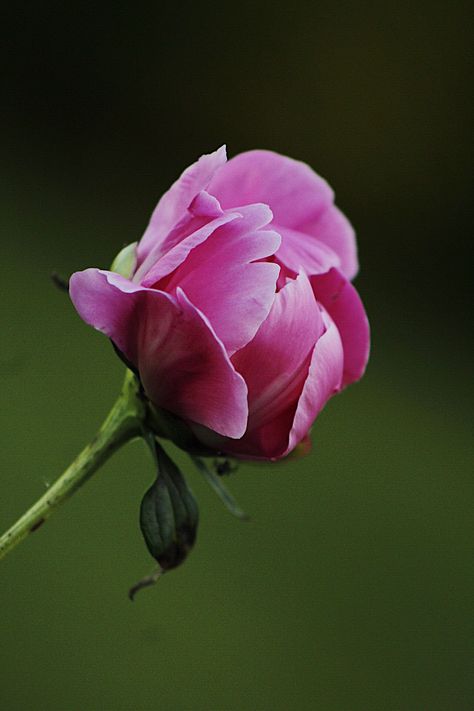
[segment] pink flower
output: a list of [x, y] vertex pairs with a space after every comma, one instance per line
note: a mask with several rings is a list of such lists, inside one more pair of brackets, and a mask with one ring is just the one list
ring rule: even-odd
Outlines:
[[305, 164], [269, 151], [246, 151], [227, 162], [224, 146], [188, 168], [161, 199], [137, 248], [129, 276], [92, 268], [72, 275], [69, 293], [78, 312], [86, 322], [107, 335], [138, 372], [147, 396], [155, 405], [183, 418], [201, 442], [238, 457], [271, 459], [283, 457], [306, 438], [315, 419], [329, 398], [345, 385], [361, 377], [369, 355], [369, 327], [361, 301], [350, 281], [358, 270], [353, 228], [334, 204], [332, 188]]

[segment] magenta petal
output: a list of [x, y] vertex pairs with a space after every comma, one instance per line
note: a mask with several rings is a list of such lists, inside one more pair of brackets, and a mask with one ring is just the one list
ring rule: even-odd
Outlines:
[[274, 224], [275, 229], [281, 234], [282, 238], [281, 245], [277, 253], [277, 260], [281, 263], [291, 272], [298, 274], [303, 267], [307, 274], [317, 274], [326, 272], [332, 267], [340, 267], [340, 259], [336, 252], [314, 237], [289, 228]]
[[216, 196], [225, 209], [246, 204], [260, 202], [268, 204], [273, 211], [275, 224], [297, 229], [302, 224], [318, 216], [333, 201], [333, 192], [324, 179], [319, 176], [306, 164], [270, 151], [262, 150], [254, 150], [237, 155], [219, 168], [214, 175], [207, 191]]
[[250, 405], [249, 424], [247, 431], [242, 439], [234, 441], [219, 437], [201, 428], [195, 428], [196, 435], [206, 444], [243, 458], [256, 459], [279, 459], [289, 454], [298, 444], [307, 440], [312, 424], [329, 399], [341, 389], [344, 355], [339, 331], [327, 313], [323, 311], [322, 318], [325, 330], [310, 353], [304, 359], [302, 368], [296, 373], [293, 389], [287, 389], [286, 407], [282, 408], [275, 403], [273, 419], [253, 427], [256, 418], [252, 418], [252, 410]]
[[315, 345], [325, 328], [321, 311], [314, 297], [311, 286], [305, 274], [300, 274], [296, 280], [289, 281], [276, 295], [270, 313], [251, 342], [233, 356], [232, 361], [237, 370], [244, 376], [248, 386], [249, 418], [247, 430], [242, 438], [237, 441], [219, 437], [200, 426], [193, 429], [199, 439], [209, 446], [243, 458], [260, 459], [278, 458], [285, 452], [289, 439], [297, 404], [307, 379], [311, 358]]
[[206, 234], [210, 234], [217, 226], [238, 217], [239, 213], [228, 211], [225, 215], [217, 199], [203, 190], [195, 196], [182, 217], [164, 238], [155, 242], [134, 273], [133, 280], [138, 283], [142, 283], [148, 274], [163, 257], [167, 257], [170, 252], [176, 253], [175, 248], [179, 249], [180, 243], [192, 235], [198, 235], [192, 239], [205, 239]]
[[138, 368], [146, 393], [155, 404], [186, 419], [203, 425], [227, 437], [238, 438], [245, 432], [247, 421], [247, 388], [242, 376], [235, 371], [222, 344], [217, 338], [206, 318], [192, 305], [180, 289], [175, 298], [163, 292], [143, 288], [113, 273], [90, 269], [74, 274], [71, 279], [71, 298], [81, 317], [88, 323], [109, 336], [130, 361]]
[[162, 196], [151, 217], [150, 222], [137, 248], [139, 262], [140, 264], [154, 246], [163, 240], [180, 219], [184, 216], [188, 207], [198, 193], [206, 189], [215, 171], [226, 162], [226, 150], [223, 146], [215, 152], [202, 156], [198, 161], [187, 168], [167, 192]]
[[280, 233], [284, 227], [296, 232], [287, 232], [283, 237], [281, 260], [290, 270], [297, 271], [300, 265], [309, 273], [318, 273], [322, 270], [319, 265], [320, 258], [317, 240], [339, 256], [338, 262], [332, 261], [330, 265], [339, 267], [348, 278], [353, 278], [358, 268], [354, 231], [346, 218], [334, 204], [334, 194], [327, 182], [304, 163], [269, 151], [255, 150], [238, 155], [219, 168], [209, 184], [208, 191], [217, 197], [224, 209], [250, 203], [261, 202], [269, 205], [274, 215], [274, 227]]
[[327, 273], [311, 277], [311, 282], [316, 298], [326, 309], [338, 328], [342, 341], [344, 352], [344, 373], [343, 384], [346, 385], [361, 378], [365, 370], [369, 354], [370, 344], [370, 332], [368, 320], [361, 300], [355, 288], [337, 269], [332, 269]]
[[[126, 288], [132, 294], [137, 291], [141, 291], [141, 287], [135, 285], [127, 279], [115, 273], [101, 270], [95, 268], [91, 268], [73, 274], [70, 279], [69, 288], [70, 297], [76, 309], [83, 320], [112, 339], [117, 346], [127, 357], [130, 361], [136, 364], [137, 356], [134, 343], [129, 332], [135, 306], [135, 300], [125, 293]], [[109, 282], [114, 278], [123, 286], [117, 288]]]
[[167, 295], [152, 291], [146, 292], [149, 303], [149, 317], [142, 336], [145, 347], [139, 354], [139, 370], [145, 390], [154, 403], [188, 420], [202, 424], [220, 434], [233, 438], [241, 437], [247, 426], [247, 388], [244, 380], [234, 369], [221, 342], [217, 338], [207, 319], [191, 303], [182, 290], [177, 291], [177, 303], [173, 303]]
[[285, 455], [292, 451], [296, 445], [306, 437], [315, 419], [326, 403], [328, 399], [340, 389], [341, 385], [344, 355], [340, 336], [338, 330], [330, 318], [325, 315], [326, 331], [319, 339], [314, 349], [308, 375], [299, 399], [290, 433], [287, 450], [281, 454]]
[[[217, 335], [230, 355], [245, 346], [254, 336], [260, 325], [266, 318], [274, 300], [279, 270], [278, 264], [259, 261], [274, 254], [280, 243], [280, 237], [276, 232], [249, 229], [272, 217], [265, 206], [249, 206], [241, 208], [242, 218], [220, 227], [204, 242], [193, 249], [187, 258], [166, 282], [166, 291], [171, 292], [178, 286], [182, 287], [194, 305], [206, 315]], [[255, 217], [260, 212], [260, 220], [256, 222]], [[185, 240], [178, 246], [184, 248]]]
[[297, 279], [289, 282], [276, 295], [270, 313], [251, 342], [233, 357], [233, 364], [246, 380], [249, 392], [249, 430], [259, 426], [263, 423], [272, 419], [290, 403], [295, 384], [301, 378], [303, 383], [307, 373], [301, 373], [307, 358], [324, 329], [321, 313], [314, 297], [309, 280], [305, 274], [300, 274]]
[[280, 456], [286, 447], [296, 406], [307, 376], [311, 356], [314, 346], [324, 329], [323, 319], [306, 275], [302, 274], [297, 279], [289, 282], [276, 296], [270, 313], [253, 340], [243, 349], [234, 355], [233, 362], [236, 368], [245, 378], [249, 391], [249, 421], [246, 433], [239, 442], [219, 441], [208, 437], [200, 431], [199, 436], [226, 451], [245, 457], [270, 459]]
[[204, 190], [203, 190], [197, 194], [188, 207], [188, 211], [195, 217], [204, 217], [209, 219], [213, 219], [221, 216], [223, 213], [222, 207], [217, 199]]
[[[169, 250], [161, 256], [155, 255], [155, 250], [151, 253], [150, 257], [157, 257], [152, 259], [146, 259], [137, 271], [134, 277], [134, 281], [148, 287], [153, 286], [180, 266], [186, 259], [191, 251], [199, 245], [207, 240], [209, 236], [222, 226], [241, 218], [241, 213], [228, 211], [225, 214], [210, 221], [208, 221], [197, 229], [181, 236]], [[192, 230], [193, 221], [191, 217], [186, 228]]]

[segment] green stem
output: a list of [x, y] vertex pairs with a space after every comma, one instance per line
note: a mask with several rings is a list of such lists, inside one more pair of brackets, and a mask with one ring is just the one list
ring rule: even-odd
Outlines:
[[144, 406], [138, 395], [136, 380], [131, 372], [127, 371], [122, 391], [118, 399], [97, 434], [63, 473], [49, 488], [41, 498], [0, 537], [0, 560], [30, 533], [34, 531], [46, 521], [58, 506], [80, 488], [114, 452], [129, 440], [141, 434], [141, 424]]

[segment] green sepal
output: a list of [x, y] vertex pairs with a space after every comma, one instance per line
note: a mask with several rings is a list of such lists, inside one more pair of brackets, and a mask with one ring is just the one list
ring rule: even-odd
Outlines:
[[178, 416], [164, 409], [155, 407], [151, 402], [148, 402], [147, 413], [147, 426], [160, 437], [171, 441], [178, 447], [190, 454], [198, 456], [216, 456], [216, 451], [200, 443], [188, 425]]
[[124, 247], [116, 256], [111, 266], [110, 270], [126, 278], [130, 278], [133, 274], [135, 270], [137, 262], [137, 257], [136, 253], [137, 241]]
[[220, 477], [213, 470], [207, 466], [206, 462], [196, 456], [191, 456], [192, 459], [196, 466], [196, 467], [206, 481], [213, 490], [230, 513], [241, 520], [250, 520], [250, 517], [241, 508], [233, 496], [223, 484]]
[[158, 469], [156, 480], [144, 495], [140, 510], [140, 526], [147, 546], [150, 553], [157, 561], [163, 570], [169, 570], [178, 566], [182, 563], [193, 546], [196, 538], [199, 516], [198, 506], [181, 472], [156, 441], [154, 440], [154, 454]]

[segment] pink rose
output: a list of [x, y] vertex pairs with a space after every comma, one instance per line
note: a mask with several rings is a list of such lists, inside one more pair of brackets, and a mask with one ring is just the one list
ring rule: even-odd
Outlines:
[[72, 275], [69, 293], [78, 312], [86, 322], [107, 335], [138, 372], [146, 394], [153, 404], [182, 418], [202, 443], [237, 457], [268, 459], [282, 458], [307, 437], [314, 420], [330, 397], [345, 385], [362, 377], [368, 357], [369, 330], [364, 308], [350, 281], [358, 270], [353, 228], [334, 204], [332, 188], [305, 164], [268, 151], [246, 151], [227, 162], [224, 146], [190, 166], [160, 200], [138, 245], [127, 253], [133, 262], [127, 275], [93, 268]]

